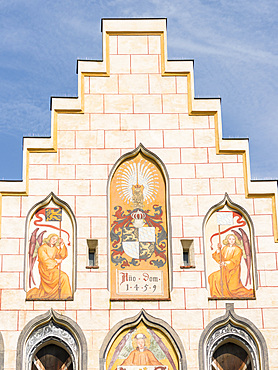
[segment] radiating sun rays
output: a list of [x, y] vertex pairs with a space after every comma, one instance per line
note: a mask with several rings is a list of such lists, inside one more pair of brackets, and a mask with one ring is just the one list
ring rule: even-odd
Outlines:
[[148, 204], [153, 201], [154, 201], [158, 192], [159, 185], [159, 181], [157, 170], [154, 165], [149, 162], [145, 160], [141, 160], [137, 163], [133, 160], [125, 164], [120, 169], [117, 175], [116, 183], [116, 187], [119, 194], [123, 201], [127, 202], [128, 204], [132, 202], [133, 196], [133, 186], [138, 185], [143, 185], [143, 195], [144, 201]]

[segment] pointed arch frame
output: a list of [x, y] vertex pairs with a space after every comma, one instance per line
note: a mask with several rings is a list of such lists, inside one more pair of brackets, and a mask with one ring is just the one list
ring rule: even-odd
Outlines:
[[[119, 158], [115, 163], [112, 168], [109, 174], [107, 185], [107, 220], [108, 218], [107, 227], [107, 256], [111, 255], [110, 254], [110, 203], [110, 193], [111, 181], [113, 176], [117, 169], [126, 159], [134, 157], [140, 152], [141, 152], [147, 157], [151, 158], [157, 164], [161, 171], [163, 175], [165, 182], [166, 207], [167, 225], [168, 236], [167, 240], [168, 244], [168, 254], [169, 276], [169, 291], [171, 292], [173, 288], [173, 271], [172, 250], [172, 246], [171, 242], [172, 238], [171, 223], [170, 193], [170, 184], [168, 172], [165, 165], [161, 159], [154, 153], [145, 148], [141, 142], [136, 149], [130, 152], [126, 153]], [[111, 292], [110, 285], [110, 259], [108, 256], [107, 277], [107, 289]]]
[[27, 267], [27, 256], [28, 250], [27, 252], [28, 238], [28, 228], [31, 220], [34, 215], [38, 209], [47, 206], [52, 200], [56, 204], [64, 209], [70, 218], [72, 224], [73, 232], [73, 275], [72, 284], [73, 282], [72, 291], [73, 296], [77, 286], [77, 224], [75, 216], [70, 206], [64, 201], [58, 197], [52, 192], [48, 196], [41, 201], [35, 204], [29, 211], [26, 217], [25, 226], [25, 237], [24, 260], [24, 267], [23, 282], [23, 286], [26, 293], [27, 290], [26, 285], [27, 277], [26, 279]]
[[[56, 324], [59, 328], [63, 329], [69, 333], [74, 339], [76, 343], [77, 347], [77, 358], [75, 358], [76, 364], [75, 370], [87, 370], [87, 344], [85, 336], [82, 330], [77, 323], [70, 318], [64, 315], [61, 315], [55, 311], [51, 308], [49, 311], [32, 319], [23, 329], [18, 339], [17, 346], [16, 366], [16, 370], [24, 370], [28, 368], [26, 368], [25, 359], [27, 363], [26, 354], [26, 346], [27, 342], [32, 335], [38, 329], [42, 328], [48, 324], [52, 322]], [[47, 339], [43, 344], [59, 342], [59, 338], [57, 335], [53, 340], [50, 336], [48, 341]], [[40, 342], [38, 349], [42, 347]], [[66, 343], [65, 340], [61, 342]], [[67, 348], [71, 348], [68, 345]]]
[[116, 339], [124, 330], [135, 327], [141, 322], [142, 322], [147, 326], [154, 328], [162, 332], [171, 342], [178, 357], [179, 361], [179, 370], [187, 370], [187, 365], [185, 351], [181, 340], [178, 335], [175, 331], [168, 323], [161, 319], [152, 316], [142, 309], [138, 314], [132, 317], [122, 320], [113, 327], [106, 336], [100, 349], [99, 366], [99, 370], [106, 370], [105, 366], [106, 360], [107, 355], [112, 345]]
[[242, 346], [250, 355], [253, 362], [252, 369], [257, 370], [269, 370], [268, 354], [266, 341], [257, 327], [249, 320], [243, 317], [237, 315], [234, 311], [234, 303], [226, 303], [226, 313], [222, 316], [213, 320], [204, 330], [200, 338], [198, 355], [199, 357], [199, 366], [200, 370], [211, 370], [211, 360], [210, 355], [223, 344], [231, 341]]
[[[213, 213], [225, 207], [225, 205], [229, 206], [231, 209], [240, 211], [246, 219], [250, 231], [250, 235], [252, 246], [252, 257], [253, 271], [254, 287], [256, 291], [258, 288], [258, 283], [257, 270], [255, 241], [255, 237], [254, 226], [251, 218], [247, 211], [241, 206], [233, 202], [227, 193], [225, 193], [224, 198], [218, 203], [212, 206], [208, 211], [205, 216], [203, 220], [202, 227], [203, 238], [204, 254], [205, 278], [205, 285], [208, 290], [207, 281], [206, 257], [205, 236], [205, 231], [206, 223]], [[232, 298], [235, 299], [237, 298]]]

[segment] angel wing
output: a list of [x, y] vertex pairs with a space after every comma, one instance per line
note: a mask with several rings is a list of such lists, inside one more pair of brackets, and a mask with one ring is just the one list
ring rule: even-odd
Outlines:
[[30, 270], [29, 275], [29, 286], [31, 289], [31, 284], [33, 280], [33, 284], [36, 285], [33, 274], [33, 268], [37, 257], [37, 253], [38, 249], [42, 244], [43, 238], [43, 236], [46, 231], [46, 230], [41, 232], [37, 238], [37, 233], [39, 229], [40, 228], [36, 228], [33, 232], [30, 239], [29, 246], [29, 266]]
[[247, 268], [247, 276], [245, 285], [247, 285], [248, 281], [251, 285], [251, 275], [250, 271], [251, 267], [251, 249], [248, 237], [245, 231], [241, 228], [239, 228], [240, 232], [240, 233], [234, 230], [231, 231], [237, 236], [237, 237], [242, 244], [243, 246], [243, 254], [244, 258]]
[[29, 244], [29, 266], [30, 270], [29, 275], [29, 286], [31, 289], [31, 282], [33, 281], [34, 285], [35, 283], [32, 270], [33, 270], [33, 264], [34, 266], [33, 259], [33, 254], [35, 249], [36, 243], [37, 238], [36, 237], [37, 233], [39, 229], [40, 228], [36, 228], [32, 233]]
[[240, 243], [239, 247], [241, 248], [243, 253], [243, 257], [245, 260], [245, 261], [247, 265], [246, 258], [246, 253], [244, 248], [242, 235], [238, 232], [234, 230], [231, 231], [234, 233], [234, 234], [238, 239]]
[[117, 359], [121, 351], [132, 334], [135, 330], [135, 328], [131, 330], [122, 338], [122, 339], [116, 348], [110, 363], [108, 369], [108, 370], [112, 370], [111, 369], [113, 365]]
[[241, 228], [239, 228], [240, 232], [241, 232], [242, 236], [243, 243], [246, 256], [247, 273], [247, 277], [245, 285], [249, 284], [247, 283], [251, 284], [251, 263], [252, 259], [251, 252], [251, 248], [248, 236], [245, 231]]
[[45, 230], [41, 232], [37, 238], [36, 243], [35, 249], [33, 255], [34, 258], [36, 258], [38, 253], [38, 249], [43, 243], [43, 239], [44, 233], [47, 231]]
[[172, 357], [167, 347], [163, 342], [162, 340], [152, 329], [148, 328], [148, 329], [159, 346], [165, 354], [167, 358], [172, 366], [173, 370], [176, 370], [176, 367]]

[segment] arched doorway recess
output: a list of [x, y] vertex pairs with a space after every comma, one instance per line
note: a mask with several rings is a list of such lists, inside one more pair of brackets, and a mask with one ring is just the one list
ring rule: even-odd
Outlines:
[[265, 370], [269, 370], [267, 345], [263, 336], [256, 326], [249, 320], [243, 317], [236, 315], [234, 311], [234, 304], [227, 302], [225, 315], [217, 318], [207, 325], [200, 338], [199, 345], [199, 364], [200, 370], [212, 370], [210, 369], [232, 370], [231, 362], [236, 362], [240, 365], [234, 369], [238, 370], [242, 365], [242, 369]]
[[[49, 370], [78, 370], [87, 370], [87, 344], [85, 336], [78, 324], [71, 319], [58, 313], [52, 309], [44, 314], [36, 317], [27, 324], [22, 331], [18, 340], [17, 349], [16, 370]], [[53, 363], [56, 367], [51, 367]]]
[[63, 348], [56, 343], [48, 343], [41, 348], [35, 353], [33, 357], [31, 370], [49, 370], [47, 369], [56, 370], [73, 370], [73, 362], [71, 357], [69, 353]]
[[250, 356], [244, 348], [237, 343], [231, 342], [226, 342], [218, 347], [213, 354], [212, 359], [212, 369], [218, 370], [252, 370], [252, 365]]

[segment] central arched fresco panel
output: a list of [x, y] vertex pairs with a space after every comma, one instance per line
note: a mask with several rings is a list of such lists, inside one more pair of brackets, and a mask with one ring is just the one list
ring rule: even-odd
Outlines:
[[166, 191], [165, 177], [159, 165], [140, 150], [136, 154], [125, 159], [117, 168], [112, 177], [110, 185], [110, 256], [111, 288], [111, 298], [122, 299], [169, 299], [168, 251], [168, 243]]
[[179, 362], [175, 351], [169, 339], [158, 330], [145, 325], [141, 322], [135, 327], [123, 331], [115, 341], [108, 353], [106, 364], [106, 370], [137, 370], [142, 369], [142, 365], [146, 370], [179, 370]]

